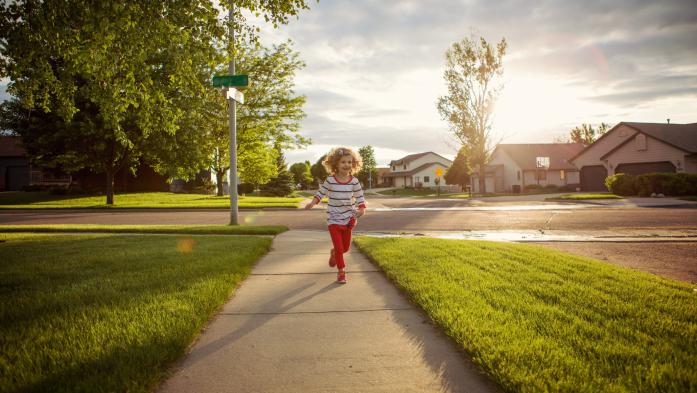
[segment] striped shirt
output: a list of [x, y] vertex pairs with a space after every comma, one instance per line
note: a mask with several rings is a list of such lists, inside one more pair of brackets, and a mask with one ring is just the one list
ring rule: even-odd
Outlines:
[[348, 181], [343, 183], [338, 181], [332, 174], [321, 184], [318, 191], [314, 196], [318, 202], [327, 195], [328, 199], [327, 213], [328, 215], [327, 224], [347, 225], [352, 217], [356, 217], [356, 205], [360, 208], [365, 208], [366, 206], [362, 188], [358, 179], [352, 176]]

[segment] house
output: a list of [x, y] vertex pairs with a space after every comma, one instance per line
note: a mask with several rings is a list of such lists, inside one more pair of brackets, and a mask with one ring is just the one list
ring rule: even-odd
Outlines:
[[31, 174], [29, 159], [24, 148], [22, 147], [20, 138], [16, 136], [2, 135], [0, 138], [0, 191], [18, 191], [30, 184]]
[[378, 178], [376, 186], [377, 187], [387, 187], [390, 183], [389, 184], [390, 179], [389, 177], [385, 177], [385, 175], [391, 172], [391, 168], [385, 167], [378, 167], [377, 169], [376, 167]]
[[[42, 188], [59, 187], [65, 187], [75, 184], [86, 190], [96, 190], [105, 191], [105, 175], [92, 173], [87, 168], [70, 175], [48, 168], [41, 168], [31, 164], [29, 156], [22, 144], [20, 136], [4, 135], [0, 137], [0, 191], [20, 191], [27, 186], [37, 186]], [[135, 176], [128, 168], [123, 168], [114, 175], [114, 187], [117, 192], [169, 191], [169, 186], [167, 177], [158, 174], [148, 165], [142, 163], [138, 166]]]
[[[584, 145], [576, 143], [553, 143], [549, 144], [499, 144], [492, 153], [490, 162], [485, 167], [485, 192], [518, 192], [533, 184], [543, 186], [553, 185], [559, 187], [567, 186], [573, 187], [579, 183], [579, 173], [577, 168], [567, 161], [582, 150]], [[479, 193], [479, 170], [475, 168], [471, 176], [471, 188], [473, 192]]]
[[[441, 175], [452, 165], [452, 161], [433, 152], [424, 152], [422, 153], [412, 154], [390, 162], [390, 172], [382, 176], [390, 187], [436, 187], [437, 170], [440, 169]], [[439, 185], [446, 185], [443, 179]]]
[[581, 189], [585, 191], [608, 190], [605, 186], [605, 178], [616, 173], [625, 173], [634, 175], [655, 172], [681, 173], [679, 172], [697, 173], [697, 123], [686, 124], [652, 123], [620, 122], [597, 140], [569, 160], [580, 170], [581, 184]]

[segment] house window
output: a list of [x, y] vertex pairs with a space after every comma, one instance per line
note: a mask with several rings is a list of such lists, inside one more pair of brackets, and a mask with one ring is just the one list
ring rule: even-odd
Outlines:
[[560, 178], [561, 180], [565, 180], [565, 172], [564, 170], [560, 170]]
[[643, 134], [637, 134], [635, 138], [636, 151], [637, 150], [647, 150], [646, 136]]
[[430, 181], [430, 177], [428, 176], [424, 176], [424, 183], [429, 183]]
[[392, 166], [392, 170], [393, 172], [396, 171], [396, 166]]
[[415, 179], [415, 180], [417, 183], [420, 182], [420, 177], [416, 176]]
[[403, 167], [404, 171], [405, 170], [407, 169], [407, 165], [405, 164]]
[[517, 180], [520, 181], [521, 177], [521, 172], [519, 171], [517, 171]]

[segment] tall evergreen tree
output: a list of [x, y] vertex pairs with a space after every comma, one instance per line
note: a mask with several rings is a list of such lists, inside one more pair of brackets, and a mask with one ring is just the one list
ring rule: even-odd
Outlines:
[[268, 183], [261, 187], [261, 191], [267, 195], [280, 196], [286, 196], [290, 194], [293, 189], [293, 179], [291, 173], [288, 171], [283, 152], [279, 152], [276, 164], [277, 176], [269, 181]]
[[444, 178], [448, 184], [458, 184], [464, 192], [464, 187], [469, 184], [470, 178], [470, 170], [467, 151], [466, 147], [461, 147], [452, 165], [446, 171]]

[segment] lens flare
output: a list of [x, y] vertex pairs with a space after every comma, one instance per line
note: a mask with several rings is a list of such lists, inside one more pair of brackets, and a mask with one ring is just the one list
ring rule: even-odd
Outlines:
[[178, 240], [177, 245], [177, 251], [183, 254], [189, 253], [193, 251], [194, 248], [196, 243], [194, 239], [192, 238], [183, 238]]

